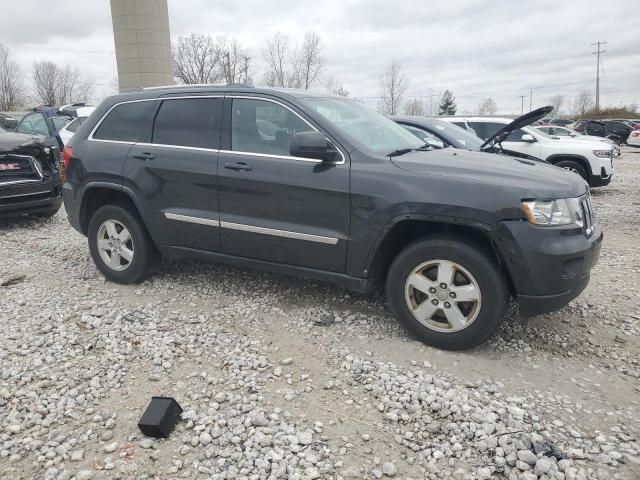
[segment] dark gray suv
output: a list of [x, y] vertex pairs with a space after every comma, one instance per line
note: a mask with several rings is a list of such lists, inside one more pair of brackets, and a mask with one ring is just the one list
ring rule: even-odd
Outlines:
[[496, 330], [510, 296], [516, 299], [523, 314], [532, 315], [561, 308], [585, 288], [601, 246], [602, 231], [593, 221], [589, 189], [578, 175], [549, 165], [508, 157], [449, 149], [433, 150], [399, 125], [354, 100], [293, 90], [261, 89], [235, 85], [156, 88], [107, 98], [80, 128], [64, 152], [64, 202], [72, 226], [88, 237], [91, 254], [100, 271], [110, 280], [122, 283], [140, 282], [159, 256], [195, 257], [329, 281], [358, 292], [369, 292], [383, 284], [394, 315], [424, 342], [443, 348], [460, 349], [480, 344]]

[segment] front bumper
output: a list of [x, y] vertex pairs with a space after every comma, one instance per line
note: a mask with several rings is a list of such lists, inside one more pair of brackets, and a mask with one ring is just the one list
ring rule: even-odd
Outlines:
[[512, 280], [514, 294], [520, 306], [520, 311], [523, 316], [532, 316], [557, 310], [563, 307], [580, 294], [588, 285], [591, 270], [598, 260], [603, 237], [600, 225], [595, 225], [593, 233], [587, 238], [581, 228], [574, 226], [547, 228], [534, 226], [524, 221], [503, 222], [497, 230], [494, 239]]
[[58, 182], [53, 179], [46, 181], [39, 181], [9, 184], [6, 182], [0, 184], [0, 217], [5, 218], [29, 214], [43, 213], [59, 209], [62, 203], [61, 189]]

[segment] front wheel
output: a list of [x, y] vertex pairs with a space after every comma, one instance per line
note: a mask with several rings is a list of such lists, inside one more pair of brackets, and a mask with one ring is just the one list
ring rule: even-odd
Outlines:
[[415, 242], [400, 253], [392, 263], [387, 277], [386, 290], [390, 307], [398, 320], [424, 343], [440, 348], [452, 350], [462, 350], [481, 344], [494, 333], [503, 317], [508, 299], [508, 293], [504, 278], [492, 258], [477, 246], [449, 238], [435, 238]]
[[577, 174], [582, 177], [586, 181], [588, 181], [588, 176], [586, 171], [584, 167], [580, 164], [574, 161], [568, 160], [564, 160], [559, 162], [555, 165], [559, 167], [570, 171]]
[[88, 241], [91, 254], [95, 264], [106, 278], [117, 283], [127, 284], [139, 282], [146, 276], [157, 255], [156, 249], [145, 227], [139, 217], [124, 206], [118, 205], [107, 205], [98, 209], [93, 215], [90, 221], [88, 231]]

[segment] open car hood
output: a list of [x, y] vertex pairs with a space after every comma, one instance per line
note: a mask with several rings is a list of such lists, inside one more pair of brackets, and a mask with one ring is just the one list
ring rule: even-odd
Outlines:
[[510, 123], [506, 125], [491, 137], [486, 140], [480, 148], [482, 151], [504, 141], [509, 134], [515, 130], [529, 125], [546, 116], [553, 110], [553, 106], [545, 106], [532, 111], [519, 117]]

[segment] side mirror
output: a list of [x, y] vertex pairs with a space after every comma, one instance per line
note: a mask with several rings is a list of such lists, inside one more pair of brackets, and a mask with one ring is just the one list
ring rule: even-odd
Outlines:
[[291, 138], [289, 151], [291, 155], [297, 157], [321, 160], [324, 162], [329, 162], [334, 161], [338, 153], [331, 143], [325, 137], [322, 133], [314, 131], [309, 132], [301, 132], [294, 134]]
[[532, 135], [528, 134], [523, 134], [521, 138], [521, 141], [529, 143], [533, 143], [536, 141], [534, 137]]

